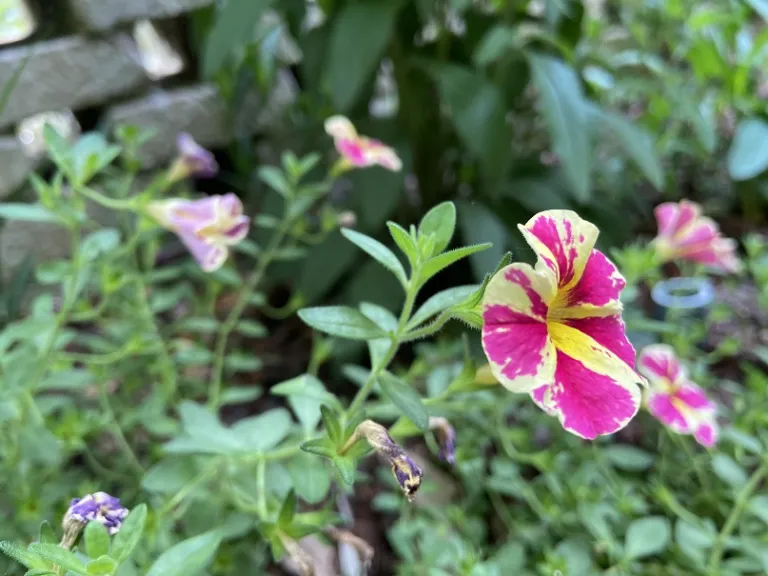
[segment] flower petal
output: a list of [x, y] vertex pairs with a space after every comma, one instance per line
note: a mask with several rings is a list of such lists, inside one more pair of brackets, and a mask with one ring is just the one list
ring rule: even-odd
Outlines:
[[564, 304], [556, 309], [556, 318], [578, 318], [613, 315], [619, 313], [622, 309], [620, 294], [627, 283], [613, 263], [602, 253], [597, 250], [592, 250], [586, 264], [582, 275], [573, 287], [564, 293]]
[[648, 396], [647, 409], [653, 416], [675, 432], [682, 434], [690, 434], [693, 428], [686, 416], [672, 400], [671, 396], [667, 394], [651, 391]]
[[564, 429], [583, 438], [591, 440], [598, 436], [611, 434], [623, 428], [636, 415], [641, 403], [641, 396], [639, 387], [631, 380], [622, 380], [587, 367], [584, 362], [571, 357], [558, 349], [555, 383], [551, 388], [551, 406], [556, 411]]
[[490, 318], [491, 323], [523, 322], [533, 320], [542, 322], [546, 320], [549, 309], [549, 304], [554, 298], [556, 291], [553, 275], [546, 272], [542, 273], [535, 270], [528, 264], [520, 263], [514, 263], [507, 266], [494, 275], [487, 286], [483, 299], [484, 308], [500, 305], [508, 310], [504, 319]]
[[215, 244], [205, 241], [192, 232], [181, 230], [176, 233], [198, 263], [203, 271], [208, 272], [214, 271], [221, 267], [226, 260], [228, 255], [228, 251], [227, 247], [219, 244]]
[[370, 163], [379, 165], [388, 170], [396, 172], [402, 170], [402, 162], [395, 150], [376, 140], [368, 140], [367, 155]]
[[334, 115], [325, 120], [324, 126], [326, 133], [336, 139], [344, 139], [355, 140], [358, 136], [356, 129], [349, 119], [341, 115]]
[[614, 315], [605, 317], [594, 317], [578, 319], [570, 319], [566, 321], [567, 325], [585, 334], [626, 363], [630, 368], [634, 368], [636, 363], [636, 351], [626, 335], [625, 325], [620, 315]]
[[336, 139], [335, 144], [336, 148], [340, 155], [344, 158], [351, 164], [356, 167], [367, 167], [373, 163], [370, 159], [361, 143], [356, 139]]
[[241, 216], [234, 220], [232, 226], [228, 229], [223, 231], [223, 236], [221, 240], [226, 244], [231, 245], [239, 244], [248, 234], [250, 223], [250, 219], [246, 216]]
[[684, 227], [695, 221], [701, 214], [701, 207], [697, 204], [683, 199], [680, 203], [670, 202], [662, 203], [653, 210], [657, 221], [659, 235], [670, 237], [677, 234], [682, 231]]
[[699, 424], [694, 433], [694, 437], [698, 443], [705, 447], [710, 448], [716, 444], [718, 439], [718, 429], [716, 424], [713, 420]]
[[538, 407], [551, 416], [556, 416], [559, 412], [552, 406], [551, 385], [549, 384], [534, 389], [531, 393], [531, 398]]
[[685, 372], [678, 360], [673, 349], [669, 345], [656, 344], [647, 346], [641, 351], [638, 361], [638, 368], [641, 373], [645, 375], [654, 383], [660, 380], [665, 380], [669, 383], [675, 383], [685, 378]]
[[708, 399], [704, 390], [692, 382], [684, 382], [674, 393], [674, 397], [685, 405], [698, 412], [714, 412], [716, 408], [715, 404]]
[[573, 286], [580, 280], [599, 233], [597, 227], [579, 217], [575, 212], [567, 210], [549, 210], [538, 213], [523, 226], [518, 225], [526, 240], [542, 262], [556, 273], [559, 288], [565, 288]]

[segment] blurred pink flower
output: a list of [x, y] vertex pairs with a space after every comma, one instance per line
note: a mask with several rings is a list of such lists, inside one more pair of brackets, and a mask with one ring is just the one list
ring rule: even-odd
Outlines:
[[701, 208], [698, 204], [685, 200], [678, 203], [669, 202], [658, 205], [654, 210], [658, 226], [658, 234], [653, 243], [657, 254], [662, 262], [678, 259], [696, 262], [727, 272], [737, 272], [742, 266], [736, 254], [736, 241], [722, 236], [716, 223], [711, 219], [701, 215]]
[[713, 447], [717, 441], [718, 435], [715, 404], [708, 399], [703, 389], [688, 379], [685, 369], [681, 365], [672, 348], [666, 345], [649, 345], [642, 350], [639, 357], [639, 370], [648, 377], [651, 385], [647, 393], [646, 403], [649, 411], [652, 415], [673, 431], [680, 434], [693, 434], [695, 439], [705, 447]]
[[237, 244], [248, 235], [250, 220], [243, 213], [242, 203], [234, 193], [211, 196], [197, 200], [171, 199], [149, 203], [148, 211], [161, 225], [177, 234], [204, 271], [210, 272], [220, 268], [227, 258], [230, 246]]
[[325, 132], [333, 137], [335, 147], [342, 158], [346, 168], [356, 167], [360, 168], [378, 165], [391, 171], [400, 171], [402, 167], [402, 162], [395, 150], [377, 140], [358, 135], [354, 125], [344, 116], [337, 115], [329, 118], [325, 122]]
[[635, 416], [641, 404], [640, 386], [645, 384], [644, 378], [635, 371], [635, 351], [626, 336], [619, 296], [625, 285], [624, 279], [607, 257], [594, 248], [599, 232], [596, 226], [580, 218], [575, 212], [564, 210], [549, 210], [537, 214], [519, 229], [538, 257], [535, 268], [526, 263], [513, 263], [498, 272], [490, 281], [484, 295], [482, 341], [492, 375], [505, 387], [513, 392], [530, 393], [535, 403], [549, 414], [557, 417], [567, 431], [587, 439], [613, 433], [622, 428]]
[[216, 175], [219, 167], [213, 154], [209, 151], [198, 144], [189, 133], [180, 133], [177, 138], [177, 149], [178, 155], [170, 170], [168, 178], [173, 182], [179, 181], [191, 176], [195, 176], [205, 178], [209, 178]]

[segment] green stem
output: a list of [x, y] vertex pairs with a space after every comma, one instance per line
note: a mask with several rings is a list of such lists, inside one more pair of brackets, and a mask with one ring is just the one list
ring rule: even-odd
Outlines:
[[735, 500], [734, 506], [724, 525], [716, 539], [709, 558], [708, 573], [712, 576], [719, 574], [719, 569], [726, 541], [731, 535], [737, 526], [745, 509], [749, 499], [757, 488], [760, 483], [768, 474], [768, 460], [765, 460], [754, 472]]
[[108, 197], [93, 189], [84, 186], [79, 188], [78, 187], [78, 192], [82, 193], [85, 197], [102, 206], [120, 211], [137, 211], [137, 207], [135, 199], [127, 200], [122, 200]]
[[99, 385], [99, 397], [101, 408], [110, 420], [110, 424], [117, 442], [120, 447], [127, 457], [131, 465], [135, 470], [140, 478], [144, 476], [144, 469], [126, 438], [111, 406], [109, 402], [105, 384]]
[[268, 267], [274, 258], [291, 224], [292, 220], [286, 216], [262, 254], [256, 269], [252, 272], [245, 285], [238, 295], [238, 299], [224, 322], [219, 329], [215, 346], [208, 405], [214, 410], [218, 408], [221, 400], [222, 384], [226, 349], [229, 337], [245, 309], [254, 291], [262, 279]]
[[260, 517], [264, 520], [267, 516], [268, 512], [266, 500], [266, 460], [262, 458], [257, 461], [257, 504]]
[[221, 459], [214, 459], [195, 477], [182, 487], [166, 505], [157, 513], [161, 517], [166, 515], [177, 506], [200, 484], [204, 482], [214, 475], [221, 463]]

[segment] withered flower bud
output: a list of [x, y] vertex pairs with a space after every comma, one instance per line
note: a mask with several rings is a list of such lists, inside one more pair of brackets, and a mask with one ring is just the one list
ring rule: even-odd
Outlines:
[[365, 438], [374, 449], [388, 458], [392, 466], [392, 472], [409, 501], [412, 501], [415, 494], [419, 489], [424, 472], [390, 436], [385, 427], [370, 420], [366, 420], [359, 424], [355, 431], [340, 452], [343, 453], [359, 440]]
[[446, 418], [442, 417], [429, 417], [429, 428], [434, 431], [436, 437], [440, 448], [438, 456], [441, 459], [451, 465], [455, 464], [455, 452], [456, 434], [454, 429]]

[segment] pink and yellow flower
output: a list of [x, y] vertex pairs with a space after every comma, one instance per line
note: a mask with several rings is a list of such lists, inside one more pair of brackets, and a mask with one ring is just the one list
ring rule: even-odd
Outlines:
[[333, 138], [336, 149], [342, 158], [342, 168], [347, 169], [354, 167], [360, 168], [378, 165], [390, 171], [400, 171], [402, 167], [402, 162], [395, 150], [379, 141], [359, 135], [350, 120], [343, 116], [338, 115], [328, 118], [325, 122], [325, 131]]
[[597, 228], [570, 210], [550, 210], [539, 213], [519, 229], [538, 257], [535, 267], [522, 263], [512, 263], [498, 272], [488, 284], [483, 301], [483, 320], [482, 343], [494, 377], [505, 387], [513, 392], [530, 393], [534, 401], [550, 415], [557, 416], [566, 430], [587, 439], [613, 433], [625, 426], [636, 414], [641, 403], [640, 384], [645, 386], [645, 379], [635, 371], [635, 350], [626, 337], [619, 296], [626, 282], [607, 257], [594, 248], [599, 232]]
[[716, 223], [711, 219], [702, 215], [701, 207], [697, 204], [686, 200], [677, 203], [669, 202], [658, 205], [654, 210], [658, 226], [658, 234], [653, 243], [659, 259], [663, 262], [677, 259], [697, 262], [727, 272], [737, 272], [742, 266], [736, 254], [736, 241], [722, 236]]
[[149, 203], [147, 210], [161, 225], [177, 234], [204, 271], [211, 272], [221, 267], [228, 256], [230, 246], [237, 244], [247, 236], [250, 224], [249, 218], [243, 214], [243, 206], [236, 194], [230, 193], [225, 195], [215, 195], [197, 200], [171, 199]]
[[714, 447], [718, 437], [718, 428], [716, 420], [716, 405], [707, 398], [703, 389], [688, 379], [685, 369], [681, 365], [672, 348], [666, 345], [650, 345], [642, 350], [638, 360], [639, 370], [648, 377], [651, 384], [646, 396], [646, 405], [651, 414], [674, 432], [681, 434], [693, 434], [696, 441], [706, 447]]
[[191, 176], [195, 176], [203, 178], [209, 178], [215, 176], [218, 172], [219, 167], [214, 155], [208, 150], [199, 145], [189, 133], [180, 133], [177, 138], [177, 147], [178, 155], [169, 172], [168, 177], [169, 181], [174, 182], [185, 179]]

